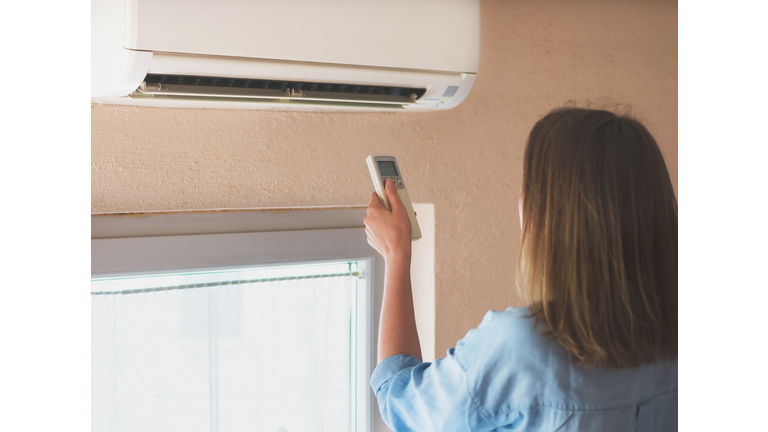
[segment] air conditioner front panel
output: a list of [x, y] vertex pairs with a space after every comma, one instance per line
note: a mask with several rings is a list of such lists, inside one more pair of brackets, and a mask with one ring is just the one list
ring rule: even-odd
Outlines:
[[335, 0], [331, 2], [304, 0], [258, 1], [221, 0], [214, 2], [204, 0], [126, 0], [125, 48], [142, 51], [280, 60], [420, 70], [476, 73], [479, 59], [479, 0]]
[[[95, 103], [166, 107], [330, 111], [431, 111], [453, 108], [465, 99], [475, 82], [479, 49], [479, 3], [475, 0], [423, 0], [408, 2], [397, 0], [339, 0], [306, 2], [291, 0], [265, 2], [225, 0], [214, 2], [195, 0], [93, 0], [92, 5], [92, 60], [91, 101]], [[172, 84], [152, 90], [152, 76], [176, 76], [176, 81], [158, 81], [153, 84]], [[199, 87], [173, 87], [188, 84], [188, 77], [200, 78]], [[285, 94], [272, 93], [277, 81]], [[212, 86], [203, 85], [209, 79], [223, 80]], [[434, 23], [451, 21], [443, 30]], [[228, 89], [219, 86], [224, 81], [234, 83]]]

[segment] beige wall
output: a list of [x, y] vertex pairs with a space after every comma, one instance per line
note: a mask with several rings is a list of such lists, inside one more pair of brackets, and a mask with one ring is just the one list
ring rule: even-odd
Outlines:
[[372, 187], [363, 158], [373, 152], [395, 153], [402, 164], [413, 202], [434, 203], [436, 226], [436, 349], [438, 357], [480, 321], [487, 309], [502, 309], [515, 303], [514, 271], [519, 243], [517, 200], [522, 171], [521, 159], [527, 134], [538, 117], [569, 100], [608, 98], [631, 104], [662, 146], [676, 187], [677, 181], [677, 2], [603, 1], [509, 1], [482, 1], [481, 61], [478, 81], [468, 99], [453, 111], [425, 114], [391, 113], [327, 114], [216, 110], [159, 109], [97, 105], [92, 108], [92, 213], [109, 212], [241, 208], [367, 205]]

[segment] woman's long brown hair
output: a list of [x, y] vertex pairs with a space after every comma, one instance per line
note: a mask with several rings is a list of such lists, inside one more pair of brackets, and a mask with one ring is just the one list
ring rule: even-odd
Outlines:
[[522, 245], [519, 264], [519, 286], [534, 315], [571, 355], [575, 364], [588, 367], [627, 368], [677, 357], [677, 202], [663, 156], [654, 138], [639, 121], [607, 111], [577, 108], [562, 108], [551, 112], [536, 123], [529, 136], [524, 158]]

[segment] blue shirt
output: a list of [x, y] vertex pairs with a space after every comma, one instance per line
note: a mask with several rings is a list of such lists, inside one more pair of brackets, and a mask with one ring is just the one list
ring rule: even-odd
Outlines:
[[384, 421], [395, 431], [661, 431], [677, 430], [677, 361], [663, 362], [631, 369], [615, 370], [572, 366], [569, 355], [556, 340], [544, 337], [533, 328], [533, 321], [528, 308], [510, 308], [503, 312], [489, 311], [478, 328], [471, 331], [443, 358], [424, 363], [409, 355], [397, 355], [386, 358], [375, 369], [370, 380]]

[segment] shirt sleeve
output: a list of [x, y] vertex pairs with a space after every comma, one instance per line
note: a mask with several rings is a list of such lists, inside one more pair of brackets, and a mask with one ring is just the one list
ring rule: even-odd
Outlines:
[[371, 385], [376, 395], [382, 417], [386, 424], [395, 431], [474, 431], [495, 429], [490, 421], [480, 412], [468, 391], [467, 375], [455, 355], [455, 350], [451, 347], [445, 357], [431, 363], [427, 362], [423, 363], [414, 357], [406, 355], [397, 355], [386, 358], [375, 368], [371, 378]]

